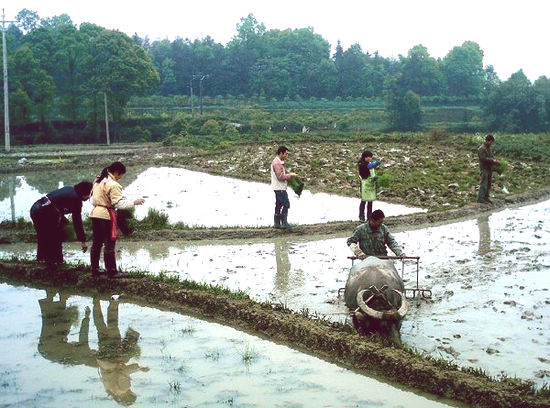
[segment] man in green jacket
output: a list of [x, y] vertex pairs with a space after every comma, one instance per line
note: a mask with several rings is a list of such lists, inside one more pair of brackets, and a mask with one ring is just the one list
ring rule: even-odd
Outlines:
[[494, 143], [495, 139], [493, 135], [490, 134], [486, 136], [485, 141], [478, 149], [478, 154], [480, 165], [481, 174], [480, 175], [480, 186], [478, 194], [478, 203], [488, 204], [492, 203], [489, 198], [489, 193], [491, 186], [493, 164], [498, 163], [498, 160], [494, 158], [493, 153], [490, 146]]
[[367, 256], [388, 256], [386, 245], [393, 251], [396, 256], [405, 256], [400, 246], [384, 224], [385, 214], [380, 210], [375, 210], [367, 221], [356, 228], [352, 236], [347, 240], [347, 244], [357, 258], [363, 259]]

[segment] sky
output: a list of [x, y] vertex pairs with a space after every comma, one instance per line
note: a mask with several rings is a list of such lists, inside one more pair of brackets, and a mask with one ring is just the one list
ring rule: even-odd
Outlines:
[[66, 13], [78, 27], [83, 22], [90, 22], [109, 29], [117, 29], [131, 36], [136, 33], [141, 37], [148, 37], [151, 41], [165, 39], [173, 40], [178, 37], [193, 40], [209, 36], [216, 42], [225, 45], [236, 35], [240, 20], [252, 13], [257, 21], [264, 24], [267, 30], [274, 29], [284, 30], [310, 27], [334, 48], [339, 40], [344, 50], [353, 44], [359, 44], [364, 52], [377, 52], [383, 57], [399, 58], [416, 45], [423, 44], [433, 58], [444, 58], [453, 47], [462, 45], [466, 41], [475, 41], [484, 52], [484, 66], [492, 65], [501, 80], [506, 80], [520, 68], [532, 82], [542, 75], [550, 77], [550, 63], [548, 17], [550, 13], [550, 0], [363, 0], [202, 0], [196, 1], [174, 0], [157, 0], [150, 2], [139, 0], [97, 0], [93, 1], [63, 0], [4, 0], [0, 5], [4, 10], [6, 20], [13, 20], [16, 14], [24, 8], [37, 12], [42, 19]]

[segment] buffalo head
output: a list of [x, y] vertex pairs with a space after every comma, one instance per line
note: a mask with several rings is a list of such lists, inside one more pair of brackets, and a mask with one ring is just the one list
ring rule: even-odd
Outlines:
[[344, 296], [346, 305], [350, 310], [355, 328], [362, 334], [378, 333], [389, 337], [396, 342], [400, 343], [400, 336], [399, 332], [402, 320], [408, 311], [408, 303], [406, 299], [403, 281], [391, 261], [379, 259], [375, 257], [368, 257], [363, 260], [354, 264], [350, 271], [345, 288]]

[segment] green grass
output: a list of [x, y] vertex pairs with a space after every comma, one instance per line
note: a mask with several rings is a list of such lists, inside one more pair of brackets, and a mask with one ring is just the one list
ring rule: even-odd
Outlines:
[[255, 360], [259, 357], [259, 353], [255, 351], [255, 349], [251, 346], [249, 344], [245, 344], [245, 345], [242, 350], [240, 350], [241, 357], [243, 361], [247, 364], [249, 364]]
[[33, 223], [30, 221], [26, 221], [23, 217], [18, 217], [15, 222], [5, 220], [0, 222], [0, 229], [2, 229], [13, 230], [13, 229], [21, 231], [28, 230], [32, 230], [34, 231]]
[[[247, 293], [243, 291], [233, 291], [223, 286], [197, 282], [184, 279], [182, 281], [178, 275], [169, 274], [162, 272], [157, 275], [147, 274], [148, 279], [159, 282], [167, 283], [175, 286], [181, 289], [196, 290], [227, 296], [234, 299], [244, 299], [248, 300], [250, 299]], [[145, 272], [134, 272], [141, 274], [146, 274]]]

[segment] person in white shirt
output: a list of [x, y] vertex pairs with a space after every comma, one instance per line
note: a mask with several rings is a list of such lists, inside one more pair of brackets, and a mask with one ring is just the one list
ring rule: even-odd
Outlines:
[[290, 204], [287, 192], [287, 181], [293, 177], [297, 177], [297, 173], [286, 173], [284, 161], [288, 158], [290, 151], [286, 146], [280, 146], [277, 151], [277, 155], [273, 160], [271, 166], [271, 186], [275, 193], [276, 203], [275, 201], [274, 228], [291, 228], [287, 221], [288, 211]]

